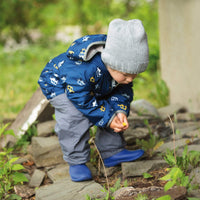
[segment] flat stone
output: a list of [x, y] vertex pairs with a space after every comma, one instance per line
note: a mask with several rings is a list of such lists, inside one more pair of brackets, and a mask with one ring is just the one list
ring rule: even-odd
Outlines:
[[[192, 145], [188, 145], [188, 152], [193, 151], [199, 151], [200, 153], [200, 145], [198, 144], [190, 144]], [[177, 155], [180, 156], [182, 155], [184, 148], [183, 146], [181, 149], [180, 147], [177, 151]]]
[[176, 117], [177, 119], [177, 121], [189, 121], [193, 120], [194, 116], [193, 118], [193, 114], [187, 112], [185, 113], [177, 113]]
[[103, 167], [101, 167], [101, 173], [105, 178], [107, 174], [108, 177], [112, 176], [115, 172], [116, 172], [120, 170], [120, 167], [119, 166], [116, 166], [112, 167], [108, 167], [110, 168], [105, 167], [105, 171]]
[[35, 169], [34, 173], [33, 174], [29, 183], [29, 186], [32, 187], [39, 187], [41, 184], [45, 176], [45, 172], [41, 171], [42, 170]]
[[187, 134], [187, 133], [191, 132], [200, 128], [200, 123], [198, 122], [199, 123], [195, 122], [187, 122], [183, 123], [175, 123], [174, 127], [175, 127], [177, 133], [183, 135]]
[[186, 195], [187, 191], [185, 187], [176, 187], [172, 188], [165, 192], [162, 187], [150, 186], [152, 187], [142, 188], [137, 188], [129, 187], [121, 188], [114, 193], [115, 200], [131, 200], [136, 198], [138, 194], [142, 194], [142, 195], [146, 194], [148, 197], [148, 199], [153, 199], [164, 196], [164, 195], [168, 195], [170, 196], [172, 200], [179, 199], [186, 197]]
[[63, 179], [53, 184], [41, 187], [37, 190], [36, 191], [36, 200], [84, 200], [86, 199], [86, 195], [88, 195], [92, 198], [101, 198], [105, 197], [106, 193], [102, 192], [103, 188], [101, 185], [93, 181], [75, 182], [73, 182], [69, 179]]
[[140, 114], [146, 114], [151, 115], [157, 117], [159, 117], [159, 114], [156, 108], [149, 102], [143, 99], [139, 99], [139, 100], [132, 101], [131, 105], [130, 106], [132, 110]]
[[[175, 148], [179, 147], [180, 148], [186, 146], [184, 145], [188, 145], [187, 144], [188, 139], [187, 138], [183, 138], [181, 139], [175, 140], [175, 145], [173, 141], [167, 142], [160, 146], [156, 151], [158, 154], [158, 152], [165, 153], [166, 153], [166, 151], [167, 149], [172, 150]], [[194, 137], [193, 142], [200, 140], [199, 138], [195, 138]]]
[[57, 136], [52, 136], [50, 137], [33, 137], [32, 139], [31, 152], [30, 152], [32, 155], [35, 163], [37, 167], [43, 167], [60, 164], [65, 162], [63, 159], [63, 154], [61, 150]]
[[142, 161], [132, 162], [122, 163], [122, 173], [124, 178], [128, 177], [143, 176], [143, 173], [148, 172], [152, 170], [157, 169], [161, 167], [165, 167], [168, 166], [166, 162], [167, 161], [161, 160], [145, 160], [147, 161]]
[[15, 193], [21, 197], [24, 198], [28, 198], [34, 195], [35, 193], [35, 189], [33, 188], [31, 188], [27, 185], [15, 185], [14, 188]]
[[158, 109], [158, 112], [161, 118], [162, 119], [164, 120], [168, 119], [168, 115], [171, 116], [175, 114], [176, 113], [180, 112], [182, 110], [186, 111], [186, 108], [180, 104], [176, 103], [178, 104], [171, 104], [169, 105]]
[[185, 133], [185, 137], [192, 138], [200, 138], [200, 130], [198, 129], [196, 130], [195, 130]]
[[191, 183], [191, 184], [195, 184], [200, 185], [200, 167], [198, 167], [194, 169], [193, 168], [189, 176], [190, 178], [194, 178], [193, 179]]
[[13, 163], [15, 164], [22, 164], [26, 162], [31, 161], [33, 160], [32, 156], [29, 154], [28, 154], [24, 156], [19, 158], [18, 160]]
[[69, 166], [66, 162], [66, 164], [63, 164], [59, 165], [52, 169], [47, 172], [48, 177], [54, 182], [59, 181], [57, 180], [69, 178]]
[[50, 120], [52, 121], [48, 121], [41, 123], [37, 124], [37, 132], [39, 137], [44, 137], [48, 136], [54, 132], [54, 129], [56, 122], [55, 120]]
[[[24, 134], [33, 123], [37, 120], [41, 121], [44, 120], [52, 118], [52, 113], [53, 115], [54, 111], [53, 107], [49, 106], [49, 103], [43, 94], [40, 88], [37, 89], [37, 90], [30, 99], [25, 106], [20, 112], [17, 116], [15, 120], [11, 125], [9, 128], [9, 129], [13, 130], [16, 136], [20, 136]], [[8, 135], [8, 136], [2, 139], [1, 142], [1, 146], [4, 147], [10, 144], [10, 145], [14, 145], [16, 142], [18, 140], [14, 137], [10, 135]]]
[[136, 139], [143, 139], [147, 137], [148, 135], [149, 137], [149, 130], [146, 128], [139, 127], [134, 129], [131, 128], [127, 129], [124, 133], [124, 138], [128, 145], [133, 144], [136, 142]]

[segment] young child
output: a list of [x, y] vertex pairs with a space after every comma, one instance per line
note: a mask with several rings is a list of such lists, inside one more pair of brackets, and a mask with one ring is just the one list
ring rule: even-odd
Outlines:
[[114, 19], [109, 25], [108, 34], [88, 35], [74, 41], [66, 52], [61, 54], [49, 61], [42, 72], [38, 82], [44, 94], [55, 109], [56, 126], [55, 130], [58, 136], [62, 151], [64, 160], [70, 165], [69, 171], [72, 181], [83, 181], [92, 179], [92, 175], [85, 163], [89, 161], [90, 149], [88, 142], [89, 138], [89, 128], [94, 125], [98, 126], [95, 140], [96, 144], [104, 161], [106, 167], [116, 166], [122, 162], [127, 162], [135, 160], [139, 158], [143, 155], [144, 151], [139, 149], [134, 151], [126, 150], [123, 133], [129, 126], [127, 118], [129, 114], [130, 104], [133, 99], [132, 82], [135, 77], [146, 69], [148, 64], [148, 49], [147, 36], [141, 21], [136, 19], [126, 21], [121, 19]]

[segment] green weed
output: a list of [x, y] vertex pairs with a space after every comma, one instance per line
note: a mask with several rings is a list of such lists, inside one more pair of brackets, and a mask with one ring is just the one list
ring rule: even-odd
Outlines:
[[22, 153], [26, 153], [27, 152], [27, 148], [30, 143], [33, 136], [37, 136], [37, 130], [36, 123], [38, 122], [35, 122], [32, 126], [31, 125], [25, 134], [21, 136], [22, 137], [18, 139], [14, 147], [14, 148], [19, 150], [20, 149], [24, 152]]
[[[15, 164], [15, 163], [18, 159], [18, 157], [14, 157], [12, 154], [13, 148], [2, 148], [0, 152], [0, 195], [0, 199], [8, 200], [13, 199], [19, 200], [21, 197], [13, 193], [14, 185], [22, 183], [28, 181], [24, 174], [19, 171], [24, 169], [24, 167], [20, 164]], [[0, 131], [0, 136], [9, 134], [13, 135], [13, 132], [9, 131], [6, 131], [6, 127], [9, 125], [7, 124], [3, 126], [1, 126]]]
[[156, 151], [164, 142], [157, 136], [153, 135], [151, 129], [149, 125], [148, 120], [145, 120], [144, 122], [147, 127], [149, 131], [149, 139], [145, 139], [144, 141], [144, 139], [140, 140], [141, 139], [136, 139], [136, 143], [140, 148], [144, 150], [149, 158], [153, 157], [155, 155]]

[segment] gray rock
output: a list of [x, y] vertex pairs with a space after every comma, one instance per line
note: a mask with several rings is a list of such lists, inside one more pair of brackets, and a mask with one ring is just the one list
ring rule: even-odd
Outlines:
[[37, 167], [44, 167], [58, 164], [65, 163], [63, 159], [63, 154], [60, 147], [58, 139], [56, 136], [52, 136], [50, 137], [33, 137], [32, 140], [31, 153], [33, 157], [35, 163]]
[[[199, 123], [191, 122], [186, 122], [184, 123], [175, 123], [175, 125], [174, 126], [176, 131], [174, 132], [176, 133], [175, 136], [176, 139], [179, 139], [186, 136], [186, 135], [190, 137], [191, 137], [190, 134], [192, 132], [198, 129], [199, 129], [200, 125]], [[200, 135], [200, 132], [199, 133]]]
[[194, 177], [191, 183], [191, 184], [195, 184], [200, 185], [200, 167], [196, 167], [198, 168], [193, 169], [190, 174], [189, 176], [190, 178]]
[[125, 141], [126, 141], [128, 145], [133, 144], [136, 142], [136, 139], [142, 139], [146, 138], [149, 134], [149, 130], [147, 128], [137, 127], [139, 128], [132, 129], [130, 128], [125, 131], [124, 134]]
[[193, 120], [194, 116], [193, 118], [193, 114], [187, 112], [185, 113], [177, 113], [176, 115], [177, 121], [185, 121], [183, 122], [188, 121], [189, 121]]
[[23, 198], [27, 198], [26, 199], [34, 195], [35, 193], [35, 189], [33, 188], [28, 187], [28, 185], [15, 185], [14, 188], [15, 193], [21, 197]]
[[[175, 148], [179, 147], [180, 148], [184, 147], [187, 143], [187, 140], [189, 139], [185, 138], [181, 138], [183, 139], [175, 140], [175, 145], [173, 141], [167, 142], [165, 143], [156, 150], [157, 154], [159, 152], [163, 153], [167, 153], [166, 152], [167, 149], [172, 150]], [[199, 138], [195, 138], [194, 137], [193, 142], [198, 141], [200, 140]]]
[[52, 169], [47, 172], [48, 177], [54, 182], [59, 181], [57, 180], [69, 178], [69, 165], [67, 164], [61, 164]]
[[93, 181], [77, 182], [73, 182], [69, 179], [63, 179], [51, 185], [49, 185], [41, 187], [37, 190], [36, 191], [36, 200], [81, 200], [85, 200], [86, 195], [88, 195], [92, 198], [101, 198], [105, 197], [106, 193], [102, 192], [103, 188], [101, 185]]
[[158, 110], [159, 116], [160, 114], [161, 119], [165, 120], [168, 119], [168, 115], [170, 116], [175, 114], [176, 113], [177, 113], [182, 110], [186, 111], [185, 110], [187, 109], [180, 104], [172, 104], [170, 105], [169, 105], [165, 107], [159, 108]]
[[200, 130], [198, 129], [199, 130], [194, 130], [190, 132], [185, 133], [185, 137], [192, 138], [200, 138]]
[[45, 172], [41, 171], [42, 170], [35, 169], [34, 173], [33, 174], [29, 183], [29, 186], [32, 187], [39, 187], [41, 184], [45, 176]]
[[37, 130], [38, 136], [43, 137], [45, 137], [49, 135], [54, 132], [54, 129], [56, 122], [55, 120], [50, 120], [52, 121], [48, 121], [41, 123], [40, 122], [37, 126]]
[[19, 158], [18, 160], [13, 163], [15, 164], [22, 164], [26, 162], [31, 161], [33, 160], [32, 156], [29, 154], [28, 154], [24, 156]]
[[148, 172], [152, 170], [157, 169], [160, 167], [164, 167], [168, 165], [167, 164], [164, 160], [149, 160], [145, 161], [141, 161], [133, 162], [122, 163], [122, 169], [123, 177], [128, 177], [141, 176], [144, 174], [142, 173]]
[[[198, 144], [199, 145], [193, 144], [192, 145], [188, 145], [188, 152], [193, 151], [200, 151], [200, 145]], [[177, 151], [177, 155], [179, 156], [183, 156], [182, 155], [184, 148], [183, 146], [181, 149], [180, 147]]]
[[114, 193], [113, 195], [115, 200], [120, 200], [124, 198], [131, 197], [134, 199], [137, 195], [138, 194], [144, 193], [147, 192], [151, 192], [151, 193], [155, 191], [158, 192], [156, 191], [160, 191], [164, 188], [161, 187], [153, 186], [149, 187], [141, 188], [128, 187], [125, 187], [121, 188], [115, 192]]
[[[13, 130], [16, 136], [20, 136], [24, 134], [33, 123], [37, 120], [44, 120], [45, 118], [48, 119], [53, 117], [51, 115], [53, 114], [54, 110], [53, 108], [49, 106], [49, 103], [43, 94], [40, 88], [37, 89], [37, 90], [30, 99], [24, 107], [17, 116], [15, 120], [11, 125], [9, 128], [9, 129]], [[16, 137], [15, 137], [11, 135], [7, 135], [9, 136], [3, 138], [0, 142], [0, 146], [4, 147], [8, 145], [9, 145], [13, 146], [16, 142], [17, 141]]]
[[116, 166], [114, 167], [105, 168], [105, 170], [105, 172], [103, 167], [101, 167], [101, 173], [105, 178], [107, 174], [108, 177], [111, 176], [116, 172], [120, 170], [120, 167], [118, 166]]
[[159, 117], [159, 114], [156, 108], [149, 102], [143, 99], [139, 99], [141, 100], [136, 100], [131, 103], [131, 105], [130, 105], [132, 110], [140, 114], [147, 114], [152, 116]]

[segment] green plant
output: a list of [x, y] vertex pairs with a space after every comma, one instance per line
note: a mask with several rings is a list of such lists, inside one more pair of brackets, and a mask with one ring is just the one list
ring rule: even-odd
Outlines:
[[165, 176], [160, 179], [163, 180], [168, 181], [164, 187], [166, 191], [175, 185], [179, 186], [183, 186], [187, 188], [189, 190], [193, 189], [197, 186], [191, 184], [193, 177], [190, 180], [189, 176], [185, 175], [188, 173], [189, 166], [195, 167], [199, 166], [200, 161], [199, 160], [200, 156], [200, 152], [194, 151], [192, 151], [188, 152], [188, 146], [186, 145], [183, 151], [181, 156], [176, 156], [175, 158], [173, 151], [167, 150], [167, 152], [164, 158], [166, 162], [170, 165], [169, 173]]
[[153, 157], [153, 156], [158, 148], [163, 144], [163, 141], [158, 137], [152, 134], [152, 132], [148, 122], [148, 120], [143, 121], [149, 130], [149, 139], [147, 140], [141, 139], [143, 140], [136, 139], [136, 144], [142, 148], [147, 154], [149, 158]]
[[145, 172], [144, 174], [143, 172], [143, 177], [147, 179], [150, 178], [154, 177], [150, 174]]
[[169, 195], [165, 195], [163, 196], [156, 199], [157, 200], [171, 200], [171, 196]]
[[[175, 136], [174, 127], [171, 119], [170, 116], [168, 116], [170, 120], [173, 132], [174, 139], [173, 137], [174, 147], [173, 152], [168, 150], [167, 149], [167, 153], [164, 158], [166, 161], [171, 167], [170, 169], [169, 167], [169, 173], [160, 179], [162, 180], [169, 181], [165, 184], [164, 188], [166, 192], [168, 190], [175, 185], [179, 186], [183, 186], [186, 187], [187, 190], [190, 190], [196, 188], [196, 186], [191, 184], [191, 182], [193, 178], [194, 177], [190, 178], [187, 175], [189, 166], [195, 166], [199, 165], [199, 160], [198, 160], [200, 156], [200, 152], [192, 151], [188, 153], [188, 146], [186, 145], [183, 151], [181, 156], [177, 156], [176, 154], [175, 143]], [[196, 158], [197, 156], [197, 160]]]
[[15, 137], [14, 131], [10, 129], [8, 131], [7, 129], [10, 124], [11, 123], [7, 123], [5, 124], [1, 123], [0, 126], [0, 138], [7, 135], [11, 135]]
[[149, 199], [147, 195], [145, 194], [137, 194], [137, 198], [136, 196], [135, 200], [148, 200]]
[[13, 151], [10, 149], [9, 148], [6, 152], [5, 148], [3, 152], [0, 152], [0, 187], [0, 199], [10, 200], [11, 199], [21, 199], [21, 197], [13, 193], [13, 191], [14, 185], [29, 181], [28, 180], [24, 174], [19, 172], [21, 170], [25, 168], [20, 164], [14, 164], [18, 159], [18, 157], [10, 158], [10, 151]]
[[150, 96], [151, 96], [157, 99], [158, 102], [161, 107], [169, 104], [169, 90], [165, 82], [165, 81], [160, 78], [161, 77], [158, 73], [158, 71], [156, 75], [157, 77], [155, 83], [155, 89], [150, 92]]
[[23, 134], [19, 140], [18, 139], [14, 147], [16, 149], [22, 148], [24, 152], [25, 151], [26, 153], [26, 149], [27, 147], [30, 143], [33, 136], [37, 136], [37, 130], [36, 123], [38, 122], [36, 122], [31, 126], [30, 126], [26, 133], [24, 135]]
[[165, 184], [164, 189], [165, 191], [169, 190], [171, 188], [175, 185], [179, 186], [183, 186], [187, 188], [188, 190], [192, 189], [191, 180], [190, 181], [189, 176], [186, 176], [184, 172], [179, 168], [178, 167], [174, 167], [170, 169], [168, 174], [161, 178], [160, 180], [162, 180], [169, 181]]
[[167, 149], [167, 151], [164, 157], [165, 161], [172, 167], [176, 166], [186, 173], [187, 173], [189, 166], [195, 167], [194, 168], [199, 166], [200, 164], [200, 151], [192, 151], [188, 152], [188, 146], [186, 145], [183, 150], [182, 155], [178, 156], [175, 157], [174, 152]]
[[[18, 164], [14, 163], [18, 160], [18, 157], [15, 157], [11, 154], [13, 150], [13, 148], [2, 148], [0, 152], [0, 195], [0, 199], [8, 200], [13, 199], [21, 199], [21, 197], [13, 193], [13, 191], [14, 185], [28, 181], [24, 174], [19, 172], [21, 170], [25, 168], [20, 164]], [[6, 130], [6, 128], [10, 125], [8, 124], [4, 125], [1, 125], [0, 130], [0, 137], [5, 136], [9, 134], [14, 136], [14, 132], [11, 130]]]

